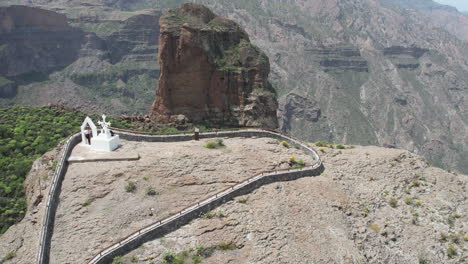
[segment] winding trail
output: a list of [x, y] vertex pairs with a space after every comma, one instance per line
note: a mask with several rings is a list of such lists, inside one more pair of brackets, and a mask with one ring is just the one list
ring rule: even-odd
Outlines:
[[[175, 230], [197, 218], [202, 214], [215, 208], [235, 197], [249, 193], [262, 186], [273, 182], [294, 180], [303, 177], [320, 175], [324, 168], [317, 152], [307, 145], [289, 136], [271, 130], [261, 129], [240, 129], [242, 130], [205, 132], [200, 134], [200, 138], [235, 137], [267, 137], [285, 141], [311, 155], [315, 162], [312, 166], [300, 168], [271, 171], [264, 171], [240, 183], [230, 187], [202, 201], [196, 203], [167, 218], [158, 221], [124, 238], [116, 244], [104, 249], [87, 264], [98, 264], [111, 263], [114, 257], [123, 255], [137, 248], [144, 243], [161, 237]], [[62, 182], [68, 166], [67, 160], [72, 150], [81, 140], [80, 134], [75, 134], [69, 138], [65, 144], [63, 154], [53, 180], [47, 201], [47, 211], [44, 217], [37, 260], [37, 264], [48, 264], [50, 255], [50, 245], [57, 206]], [[175, 142], [192, 140], [194, 133], [169, 134], [165, 135], [159, 134], [147, 134], [133, 131], [114, 129], [122, 139], [133, 141], [160, 142]]]

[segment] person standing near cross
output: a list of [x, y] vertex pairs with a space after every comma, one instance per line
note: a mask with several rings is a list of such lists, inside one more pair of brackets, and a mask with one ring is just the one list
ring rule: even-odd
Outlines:
[[84, 133], [89, 145], [91, 145], [91, 141], [92, 133], [91, 129], [89, 125], [87, 125], [85, 130]]

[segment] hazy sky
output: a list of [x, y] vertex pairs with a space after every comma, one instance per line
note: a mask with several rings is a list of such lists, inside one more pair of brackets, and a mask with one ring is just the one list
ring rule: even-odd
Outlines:
[[449, 5], [457, 7], [458, 10], [463, 11], [468, 11], [468, 0], [434, 0], [439, 3]]

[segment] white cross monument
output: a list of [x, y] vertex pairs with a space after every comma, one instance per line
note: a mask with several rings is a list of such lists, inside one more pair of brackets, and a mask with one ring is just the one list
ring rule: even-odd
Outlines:
[[106, 122], [106, 116], [102, 115], [103, 120], [97, 122], [102, 128], [98, 135], [96, 129], [92, 121], [88, 116], [82, 126], [82, 135], [83, 141], [86, 145], [86, 138], [84, 129], [88, 123], [91, 127], [92, 131], [91, 145], [91, 149], [99, 151], [105, 151], [110, 152], [114, 150], [119, 147], [120, 143], [119, 136], [117, 135], [112, 136], [109, 128], [111, 124], [110, 122]]

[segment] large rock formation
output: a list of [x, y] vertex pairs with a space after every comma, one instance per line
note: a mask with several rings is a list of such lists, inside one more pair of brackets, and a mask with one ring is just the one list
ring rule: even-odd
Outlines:
[[194, 4], [185, 4], [178, 8], [169, 10], [160, 20], [159, 58], [160, 70], [159, 86], [151, 114], [159, 120], [170, 121], [172, 116], [182, 114], [195, 122], [204, 121], [214, 124], [228, 126], [245, 126], [268, 127], [273, 128], [277, 126], [276, 112], [277, 104], [274, 94], [268, 81], [269, 67], [269, 61], [265, 54], [250, 43], [248, 35], [237, 23], [215, 15], [206, 7]]

